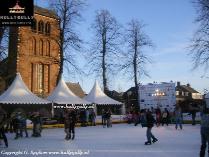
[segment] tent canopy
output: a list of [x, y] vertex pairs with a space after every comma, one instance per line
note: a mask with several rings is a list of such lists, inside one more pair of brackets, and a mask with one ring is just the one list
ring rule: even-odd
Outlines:
[[17, 73], [16, 77], [10, 86], [0, 97], [0, 103], [5, 104], [49, 104], [50, 102], [41, 98], [40, 98], [31, 92], [27, 87], [23, 81], [21, 76], [20, 73]]
[[87, 101], [80, 98], [73, 93], [67, 86], [63, 79], [60, 79], [60, 80], [57, 86], [53, 91], [47, 98], [47, 100], [51, 101], [57, 104], [91, 104], [91, 103]]
[[97, 81], [95, 81], [95, 83], [92, 89], [89, 94], [85, 97], [85, 100], [92, 102], [96, 104], [103, 105], [122, 105], [122, 103], [115, 100], [111, 98], [106, 95], [105, 94], [101, 89]]

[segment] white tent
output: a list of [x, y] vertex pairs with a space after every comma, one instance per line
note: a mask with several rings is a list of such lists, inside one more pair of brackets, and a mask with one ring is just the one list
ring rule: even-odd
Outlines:
[[61, 104], [91, 104], [91, 103], [87, 101], [80, 98], [73, 93], [67, 86], [63, 79], [61, 79], [58, 84], [56, 88], [53, 91], [47, 98], [47, 100], [54, 102], [52, 103]]
[[18, 72], [15, 79], [10, 86], [0, 97], [0, 103], [5, 104], [49, 104], [50, 102], [41, 98], [40, 98], [31, 92], [27, 87], [23, 81], [21, 76]]
[[90, 92], [84, 99], [88, 101], [92, 102], [96, 104], [103, 105], [122, 105], [122, 103], [115, 100], [111, 98], [104, 94], [104, 93], [101, 89], [97, 81], [95, 81], [95, 83], [91, 91]]

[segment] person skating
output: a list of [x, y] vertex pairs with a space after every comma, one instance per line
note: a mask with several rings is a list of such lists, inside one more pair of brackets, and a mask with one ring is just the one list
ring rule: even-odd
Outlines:
[[14, 123], [15, 128], [14, 126], [15, 130], [15, 139], [17, 139], [22, 136], [20, 134], [21, 127], [20, 129], [21, 126], [20, 121], [21, 117], [20, 116], [20, 112], [16, 112], [15, 114]]
[[102, 121], [103, 129], [105, 127], [106, 123], [106, 112], [103, 108], [102, 111]]
[[103, 128], [105, 128], [108, 124], [108, 111], [106, 109], [104, 112], [103, 119], [104, 117]]
[[91, 110], [90, 116], [91, 126], [96, 126], [96, 114], [94, 110]]
[[65, 110], [64, 117], [64, 124], [65, 132], [66, 134], [65, 139], [68, 140], [70, 139], [69, 130], [70, 126], [69, 119], [69, 111], [67, 110]]
[[206, 108], [206, 106], [204, 106], [202, 111], [201, 114], [201, 127], [200, 131], [201, 135], [201, 144], [200, 153], [200, 157], [205, 157], [205, 153], [207, 145], [208, 145], [208, 152], [207, 156], [209, 157], [209, 108]]
[[[150, 111], [149, 110], [146, 114], [147, 132], [146, 130], [147, 142], [146, 140], [145, 145], [151, 145], [153, 141], [153, 143], [154, 143], [158, 141], [158, 139], [153, 135], [151, 131], [153, 126], [154, 126], [155, 120]], [[152, 142], [151, 140], [152, 138]]]
[[19, 137], [23, 137], [23, 130], [25, 133], [25, 137], [28, 137], [27, 126], [26, 121], [26, 117], [23, 113], [19, 112], [17, 112], [15, 118], [15, 132], [16, 134], [15, 139], [18, 139]]
[[34, 112], [32, 116], [33, 127], [33, 131], [32, 136], [35, 137], [41, 137], [41, 123], [42, 125], [41, 118], [39, 112]]
[[6, 112], [3, 110], [1, 106], [0, 107], [0, 136], [2, 137], [5, 144], [6, 149], [8, 146], [8, 141], [6, 135], [5, 136], [4, 124], [6, 116]]
[[168, 127], [169, 119], [169, 110], [168, 112], [167, 108], [165, 108], [162, 114], [162, 125], [163, 127], [165, 123]]
[[110, 127], [112, 127], [112, 123], [111, 116], [112, 114], [110, 109], [109, 109], [106, 114], [108, 115], [106, 115], [107, 119], [107, 125], [108, 129]]
[[127, 120], [128, 124], [131, 124], [132, 120], [132, 115], [130, 111], [129, 112], [127, 115]]
[[175, 124], [176, 122], [175, 128], [178, 129], [178, 124], [181, 130], [182, 128], [182, 114], [181, 107], [178, 105], [177, 104], [174, 112], [175, 118]]
[[21, 114], [21, 120], [20, 118], [21, 127], [20, 134], [22, 138], [23, 136], [23, 132], [25, 132], [25, 137], [28, 137], [27, 126], [27, 120], [26, 115]]
[[139, 122], [139, 112], [137, 111], [136, 110], [133, 114], [134, 126], [137, 126]]
[[157, 127], [159, 127], [161, 122], [161, 111], [159, 107], [157, 107], [156, 112], [156, 123]]
[[144, 109], [143, 108], [140, 112], [140, 121], [142, 128], [147, 126], [146, 115], [146, 110]]
[[[76, 114], [74, 110], [73, 109], [69, 109], [68, 120], [69, 118], [69, 131], [68, 135], [69, 133], [68, 139], [70, 139], [74, 140], [75, 136], [75, 130], [76, 118]], [[72, 137], [71, 135], [72, 132]]]

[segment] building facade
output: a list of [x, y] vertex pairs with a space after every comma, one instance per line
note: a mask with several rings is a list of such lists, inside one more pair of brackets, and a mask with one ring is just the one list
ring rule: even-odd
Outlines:
[[85, 97], [85, 93], [81, 87], [79, 83], [78, 81], [78, 83], [66, 82], [66, 84], [71, 91], [77, 96], [81, 98], [84, 98]]
[[139, 85], [139, 90], [140, 104], [140, 108], [143, 109], [149, 109], [153, 108], [155, 109], [158, 107], [162, 109], [160, 110], [164, 110], [164, 108], [166, 108], [170, 111], [173, 111], [175, 107], [176, 101], [175, 83], [171, 82], [170, 83], [164, 82], [162, 83], [150, 83], [146, 85]]
[[191, 108], [195, 107], [199, 107], [198, 106], [203, 104], [204, 103], [203, 101], [203, 97], [201, 93], [200, 93], [190, 86], [190, 84], [182, 85], [181, 86], [180, 82], [177, 82], [176, 91], [176, 103], [181, 106], [184, 111], [188, 111], [192, 109]]
[[28, 88], [34, 93], [40, 96], [46, 96], [53, 90], [56, 85], [58, 74], [59, 69], [60, 53], [59, 44], [60, 34], [59, 19], [57, 15], [53, 12], [49, 10], [39, 7], [35, 6], [34, 11], [34, 21], [32, 26], [12, 27], [10, 28], [9, 39], [9, 52], [7, 60], [7, 70], [5, 78], [8, 85], [12, 82], [17, 72], [19, 72]]

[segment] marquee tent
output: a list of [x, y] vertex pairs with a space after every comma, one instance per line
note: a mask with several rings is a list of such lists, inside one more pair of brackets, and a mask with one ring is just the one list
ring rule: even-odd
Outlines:
[[86, 100], [92, 102], [96, 104], [103, 105], [122, 105], [122, 103], [111, 98], [106, 95], [101, 89], [97, 81], [95, 81], [95, 83], [89, 94], [84, 98]]
[[61, 104], [91, 104], [91, 103], [87, 101], [80, 98], [73, 93], [67, 86], [63, 79], [60, 79], [60, 80], [57, 86], [53, 91], [47, 98], [47, 100], [54, 102], [52, 103]]
[[23, 81], [21, 76], [20, 73], [17, 73], [16, 77], [10, 86], [0, 97], [0, 103], [3, 104], [50, 104], [50, 102], [41, 98], [40, 98], [31, 92], [28, 88]]

